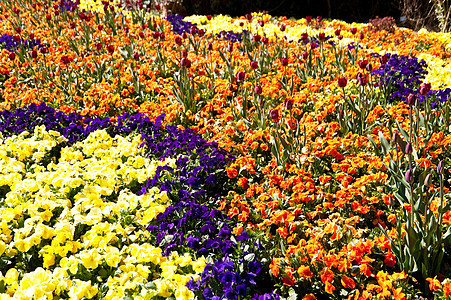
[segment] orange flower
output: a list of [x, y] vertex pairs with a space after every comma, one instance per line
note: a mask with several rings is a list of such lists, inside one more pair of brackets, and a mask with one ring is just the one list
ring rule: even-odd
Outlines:
[[342, 284], [344, 288], [349, 288], [353, 289], [355, 287], [355, 283], [353, 279], [345, 275], [343, 275], [341, 279], [341, 284]]
[[297, 271], [299, 275], [300, 275], [302, 279], [311, 279], [313, 275], [313, 273], [311, 271], [309, 266], [300, 266]]
[[231, 167], [227, 168], [227, 174], [229, 178], [235, 178], [238, 174], [237, 170], [234, 168]]
[[447, 298], [451, 296], [451, 282], [445, 282], [443, 286], [443, 290], [445, 298]]
[[325, 291], [330, 294], [332, 294], [335, 290], [336, 289], [334, 285], [328, 282], [326, 282], [325, 285]]
[[321, 279], [323, 283], [331, 282], [332, 281], [334, 277], [334, 273], [329, 269], [326, 268], [324, 272], [321, 275]]
[[429, 282], [429, 289], [432, 291], [436, 291], [440, 289], [441, 288], [441, 284], [439, 280], [438, 281], [437, 276], [433, 277], [435, 278], [429, 278], [425, 279]]
[[304, 300], [315, 300], [317, 299], [314, 295], [310, 293], [311, 294], [307, 294], [301, 299]]

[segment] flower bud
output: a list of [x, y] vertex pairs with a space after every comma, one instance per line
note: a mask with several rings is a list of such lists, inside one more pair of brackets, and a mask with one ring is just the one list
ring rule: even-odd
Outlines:
[[357, 28], [353, 28], [350, 30], [353, 35], [355, 35], [357, 32]]
[[334, 31], [335, 36], [339, 36], [341, 32], [341, 31], [342, 30], [338, 29]]
[[256, 85], [254, 89], [255, 94], [260, 95], [262, 92], [262, 87], [260, 85]]
[[182, 43], [182, 38], [180, 36], [176, 36], [174, 39], [174, 41], [179, 47]]
[[181, 66], [183, 67], [190, 68], [191, 66], [191, 61], [187, 58], [182, 58], [181, 61]]
[[208, 21], [210, 21], [212, 19], [212, 15], [208, 15], [206, 16]]
[[412, 106], [416, 104], [416, 95], [414, 94], [409, 93], [406, 98], [406, 103], [410, 106]]
[[32, 50], [30, 53], [31, 58], [36, 59], [38, 55], [36, 50]]
[[317, 21], [319, 24], [322, 20], [323, 19], [322, 16], [317, 16], [316, 21], [317, 19]]
[[258, 68], [258, 62], [254, 61], [252, 61], [250, 65], [253, 70], [254, 70]]
[[111, 45], [111, 44], [107, 46], [107, 50], [111, 56], [113, 54], [115, 49], [114, 46], [115, 45]]
[[347, 79], [345, 77], [342, 77], [338, 78], [338, 83], [339, 87], [344, 88], [347, 84]]
[[307, 59], [309, 54], [307, 53], [309, 52], [304, 52], [302, 53], [302, 57], [305, 61]]
[[285, 67], [288, 65], [288, 58], [281, 58], [280, 61], [281, 61], [281, 65]]
[[279, 116], [278, 110], [277, 109], [274, 109], [270, 110], [270, 118], [275, 122], [276, 122]]
[[16, 56], [15, 52], [10, 52], [8, 56], [8, 58], [12, 61], [14, 61]]
[[245, 78], [245, 73], [242, 71], [240, 71], [236, 73], [236, 77], [235, 75], [237, 81], [243, 81]]
[[301, 34], [301, 40], [304, 40], [302, 41], [307, 42], [308, 38], [308, 33], [305, 32]]
[[185, 39], [188, 37], [187, 33], [185, 32], [182, 33], [182, 38]]
[[263, 37], [262, 40], [263, 44], [267, 45], [269, 43], [269, 39], [267, 37]]
[[212, 51], [213, 50], [213, 46], [211, 42], [208, 42], [206, 46], [208, 51]]
[[432, 185], [432, 175], [429, 173], [428, 173], [425, 178], [424, 181], [424, 186], [429, 187]]
[[312, 16], [306, 16], [306, 20], [308, 24], [311, 22], [312, 18]]
[[75, 22], [70, 22], [69, 25], [71, 29], [74, 29], [76, 26]]
[[259, 20], [258, 23], [261, 27], [264, 27], [264, 21], [263, 20]]
[[257, 35], [254, 36], [254, 41], [256, 42], [260, 42], [261, 38], [261, 36], [257, 34]]
[[134, 52], [132, 55], [133, 59], [136, 61], [140, 60], [139, 59], [139, 53], [138, 52]]
[[373, 67], [371, 63], [370, 63], [366, 66], [366, 70], [371, 73], [373, 69]]
[[419, 87], [419, 91], [420, 95], [424, 96], [428, 95], [427, 94], [431, 89], [431, 84], [429, 83], [424, 83]]
[[358, 63], [358, 65], [362, 70], [365, 69], [368, 63], [368, 61], [366, 60], [359, 60]]
[[252, 20], [252, 15], [250, 14], [246, 14], [245, 17], [249, 22]]
[[197, 29], [196, 26], [192, 25], [194, 26], [191, 26], [190, 30], [190, 34], [195, 35], [197, 33]]
[[291, 110], [293, 108], [294, 100], [290, 98], [287, 98], [285, 101], [285, 106], [287, 110]]
[[411, 154], [413, 152], [413, 148], [411, 143], [410, 142], [406, 144], [404, 153], [408, 155]]
[[405, 175], [405, 179], [410, 185], [414, 180], [414, 178], [413, 171], [414, 170], [411, 169], [407, 170], [407, 171]]
[[283, 23], [280, 27], [280, 31], [283, 32], [285, 31], [286, 27]]
[[392, 141], [394, 144], [398, 143], [399, 137], [398, 133], [396, 132], [395, 131], [392, 137]]
[[48, 53], [48, 49], [45, 47], [41, 47], [40, 50], [41, 53], [44, 54]]
[[205, 34], [205, 30], [203, 29], [198, 29], [198, 32], [197, 32], [199, 36], [199, 37], [203, 37]]
[[437, 166], [437, 173], [441, 175], [442, 174], [444, 173], [444, 163], [442, 159]]
[[233, 50], [233, 44], [231, 43], [230, 42], [227, 46], [227, 50], [228, 52], [232, 52]]
[[325, 33], [324, 32], [320, 32], [318, 36], [318, 38], [320, 41], [324, 41], [325, 39]]
[[361, 86], [366, 86], [367, 82], [367, 80], [366, 75], [365, 75], [360, 72], [357, 75], [357, 80]]
[[186, 50], [182, 50], [181, 53], [182, 57], [186, 58], [188, 56], [188, 52]]

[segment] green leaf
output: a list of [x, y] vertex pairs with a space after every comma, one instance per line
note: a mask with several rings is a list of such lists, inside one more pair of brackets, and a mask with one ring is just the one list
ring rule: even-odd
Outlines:
[[378, 137], [379, 135], [379, 139], [381, 143], [381, 144], [384, 154], [387, 154], [389, 151], [390, 147], [388, 142], [383, 135], [382, 132], [379, 132]]
[[368, 140], [369, 140], [372, 145], [377, 156], [380, 156], [380, 151], [378, 146], [374, 140], [370, 135], [367, 135]]

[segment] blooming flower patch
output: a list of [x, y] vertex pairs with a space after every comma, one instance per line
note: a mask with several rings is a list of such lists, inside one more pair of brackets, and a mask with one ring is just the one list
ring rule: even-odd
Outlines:
[[144, 4], [129, 5], [104, 1], [6, 1], [1, 2], [0, 33], [4, 38], [0, 55], [0, 169], [0, 292], [2, 298], [136, 299], [413, 299], [417, 297], [448, 299], [451, 295], [450, 262], [451, 220], [449, 195], [450, 107], [450, 84], [446, 76], [451, 59], [449, 35], [395, 27], [377, 31], [369, 24], [358, 24], [307, 16], [298, 20], [254, 12], [235, 18], [224, 16], [163, 16], [157, 6], [144, 10]]

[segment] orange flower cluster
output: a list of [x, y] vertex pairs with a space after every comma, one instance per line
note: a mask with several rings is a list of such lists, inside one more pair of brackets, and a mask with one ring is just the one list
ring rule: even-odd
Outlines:
[[[304, 292], [299, 299], [314, 299], [318, 296], [333, 294], [335, 298], [360, 299], [404, 299], [412, 277], [397, 269], [397, 260], [390, 248], [390, 243], [378, 228], [385, 227], [391, 236], [396, 236], [395, 224], [401, 209], [387, 185], [389, 155], [377, 155], [368, 139], [368, 135], [380, 146], [379, 133], [389, 141], [394, 131], [400, 134], [397, 124], [408, 131], [410, 127], [409, 108], [405, 103], [376, 104], [364, 119], [366, 125], [373, 126], [368, 134], [360, 135], [355, 132], [343, 132], [341, 112], [347, 101], [358, 101], [357, 73], [364, 72], [356, 62], [367, 59], [375, 70], [382, 63], [370, 53], [387, 51], [403, 55], [424, 53], [450, 61], [442, 42], [436, 35], [421, 35], [408, 29], [396, 28], [393, 33], [372, 31], [364, 24], [353, 25], [338, 21], [324, 21], [309, 23], [305, 20], [291, 20], [259, 14], [252, 15], [275, 27], [283, 25], [292, 33], [307, 34], [311, 42], [291, 41], [288, 36], [271, 37], [262, 30], [258, 37], [269, 37], [267, 43], [250, 36], [236, 44], [207, 34], [203, 36], [188, 34], [185, 38], [173, 33], [167, 20], [150, 15], [142, 19], [132, 19], [129, 14], [117, 14], [109, 24], [104, 13], [86, 12], [87, 18], [80, 18], [76, 11], [58, 12], [58, 0], [49, 5], [37, 2], [34, 6], [24, 1], [18, 15], [13, 15], [10, 7], [1, 1], [0, 27], [2, 32], [28, 39], [32, 35], [44, 42], [46, 51], [40, 51], [36, 46], [37, 56], [33, 57], [26, 51], [11, 60], [7, 49], [0, 52], [1, 96], [0, 109], [10, 109], [33, 102], [45, 102], [66, 112], [78, 112], [88, 116], [109, 116], [113, 118], [124, 112], [141, 112], [153, 119], [165, 112], [167, 123], [192, 128], [207, 139], [214, 141], [237, 157], [225, 171], [236, 188], [217, 206], [240, 224], [233, 231], [237, 235], [247, 228], [264, 243], [270, 258], [268, 264], [272, 275], [283, 291], [293, 286]], [[451, 134], [444, 132], [434, 132], [418, 162], [424, 170], [431, 172], [451, 149]], [[432, 291], [440, 291], [448, 298], [451, 288], [449, 283], [429, 278]], [[336, 81], [340, 75], [350, 80], [346, 88], [340, 89]], [[446, 211], [442, 222], [447, 229], [451, 224], [451, 213]], [[185, 100], [177, 98], [177, 93], [183, 90], [182, 83], [188, 86], [182, 95]], [[433, 200], [430, 208], [437, 213], [439, 201]], [[276, 164], [276, 154], [285, 159], [283, 165]], [[189, 66], [182, 66], [182, 57], [191, 61]], [[19, 23], [23, 24], [18, 35], [14, 27]], [[191, 99], [195, 104], [188, 110], [186, 105]], [[437, 191], [438, 183], [434, 182], [430, 191]], [[391, 154], [401, 157], [403, 149]], [[292, 100], [292, 108], [286, 105], [287, 98]], [[237, 72], [244, 72], [243, 79], [237, 77]], [[321, 41], [321, 33], [329, 37]], [[64, 21], [63, 15], [73, 23]]]

